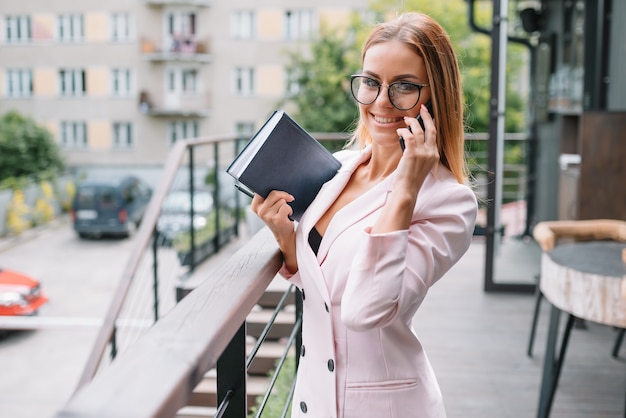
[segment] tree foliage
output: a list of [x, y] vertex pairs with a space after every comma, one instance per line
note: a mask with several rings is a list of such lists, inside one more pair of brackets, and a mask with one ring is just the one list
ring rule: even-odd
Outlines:
[[37, 175], [46, 172], [57, 172], [63, 169], [64, 163], [58, 146], [52, 137], [51, 133], [39, 125], [32, 119], [21, 115], [15, 111], [11, 111], [0, 117], [0, 181], [12, 177], [24, 177]]
[[[429, 15], [442, 25], [449, 35], [457, 53], [463, 84], [466, 115], [466, 130], [470, 132], [487, 132], [489, 125], [491, 69], [491, 38], [487, 35], [474, 32], [468, 22], [468, 3], [464, 0], [444, 0], [437, 2], [429, 0], [376, 0], [372, 7], [380, 13], [401, 13], [405, 11], [420, 11]], [[507, 50], [506, 87], [506, 100], [505, 131], [510, 132], [519, 132], [524, 131], [526, 120], [526, 99], [519, 90], [514, 88], [520, 78], [526, 51], [520, 46], [509, 43]], [[491, 30], [492, 2], [476, 2], [474, 16], [476, 23], [487, 30]]]
[[343, 132], [348, 131], [358, 115], [358, 111], [349, 91], [349, 75], [357, 72], [360, 65], [354, 35], [345, 36], [339, 31], [335, 31], [328, 28], [322, 28], [322, 36], [311, 44], [310, 55], [295, 51], [288, 52], [290, 62], [287, 67], [287, 71], [292, 77], [293, 86], [297, 86], [287, 98], [288, 102], [295, 106], [294, 118], [306, 129], [313, 132]]
[[[299, 86], [297, 93], [287, 96], [287, 101], [295, 105], [294, 117], [308, 130], [318, 132], [339, 132], [347, 130], [357, 116], [357, 109], [350, 95], [347, 83], [348, 76], [360, 69], [360, 46], [371, 27], [355, 17], [348, 29], [349, 36], [327, 29], [323, 30], [320, 37], [311, 44], [310, 56], [301, 51], [290, 52], [288, 69]], [[429, 0], [375, 0], [370, 6], [372, 14], [378, 21], [406, 11], [421, 11], [431, 16], [441, 24], [449, 34], [457, 52], [463, 81], [466, 112], [466, 130], [472, 132], [487, 132], [489, 124], [491, 42], [490, 37], [473, 31], [468, 22], [468, 3], [463, 0], [444, 0], [436, 2]], [[507, 102], [505, 122], [507, 132], [519, 132], [524, 130], [526, 120], [526, 99], [510, 81], [507, 85]], [[521, 47], [510, 45], [508, 49], [507, 68], [507, 80], [519, 80], [525, 52]], [[480, 26], [489, 29], [492, 15], [490, 2], [476, 2], [475, 19]]]

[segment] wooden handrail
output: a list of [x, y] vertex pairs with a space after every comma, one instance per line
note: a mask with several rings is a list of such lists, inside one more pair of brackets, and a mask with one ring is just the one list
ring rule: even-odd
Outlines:
[[175, 306], [167, 315], [153, 325], [139, 341], [122, 353], [90, 383], [81, 388], [63, 409], [57, 414], [56, 418], [81, 417], [135, 417], [171, 417], [187, 403], [188, 398], [205, 373], [215, 366], [217, 360], [274, 277], [281, 265], [282, 260], [273, 236], [267, 228], [263, 228], [226, 262], [208, 276], [204, 282]]
[[237, 137], [233, 135], [228, 136], [224, 135], [176, 141], [171, 150], [165, 163], [163, 177], [155, 190], [149, 203], [137, 233], [131, 253], [105, 316], [103, 324], [96, 338], [95, 342], [77, 386], [77, 390], [89, 382], [95, 376], [107, 346], [110, 341], [115, 329], [115, 325], [123, 306], [134, 276], [149, 245], [153, 235], [163, 202], [173, 182], [177, 172], [184, 158], [186, 150], [190, 147], [221, 142], [233, 142]]

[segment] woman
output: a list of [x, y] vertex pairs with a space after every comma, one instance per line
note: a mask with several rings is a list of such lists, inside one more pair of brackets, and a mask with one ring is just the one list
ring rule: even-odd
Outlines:
[[[359, 105], [360, 118], [354, 137], [360, 146], [360, 150], [342, 150], [335, 155], [343, 164], [337, 175], [325, 184], [296, 227], [289, 219], [291, 195], [281, 191], [272, 191], [265, 200], [256, 194], [251, 206], [273, 232], [284, 258], [281, 274], [298, 285], [304, 294], [303, 344], [292, 411], [294, 417], [385, 418], [446, 417], [439, 387], [426, 355], [412, 327], [412, 319], [430, 287], [464, 254], [470, 244], [477, 208], [475, 196], [464, 183], [465, 177], [462, 91], [457, 61], [448, 36], [438, 23], [422, 13], [407, 13], [390, 22], [376, 26], [364, 44], [361, 74], [352, 77], [352, 92]], [[435, 119], [425, 107], [430, 101]], [[418, 115], [423, 119], [424, 131], [417, 119]], [[399, 143], [399, 136], [404, 140], [404, 152]]]

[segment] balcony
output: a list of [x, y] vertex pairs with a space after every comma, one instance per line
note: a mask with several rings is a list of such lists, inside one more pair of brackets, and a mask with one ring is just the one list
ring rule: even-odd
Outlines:
[[211, 56], [209, 52], [209, 44], [208, 40], [204, 41], [198, 40], [191, 36], [189, 37], [174, 37], [165, 42], [168, 46], [163, 47], [152, 40], [147, 38], [141, 38], [140, 45], [140, 51], [144, 60], [156, 63], [171, 62], [194, 63], [211, 63]]
[[212, 0], [145, 0], [146, 4], [150, 6], [191, 6], [204, 7], [208, 7], [212, 5]]
[[210, 114], [210, 94], [192, 94], [177, 92], [169, 94], [159, 103], [155, 103], [150, 93], [144, 90], [140, 92], [139, 99], [139, 108], [141, 112], [149, 116], [156, 117], [177, 117], [200, 118], [207, 118]]

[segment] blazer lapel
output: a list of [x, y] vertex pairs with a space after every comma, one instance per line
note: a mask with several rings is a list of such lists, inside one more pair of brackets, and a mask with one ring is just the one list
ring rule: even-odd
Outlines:
[[325, 233], [318, 252], [318, 260], [324, 260], [332, 243], [342, 232], [384, 206], [393, 183], [393, 173], [380, 183], [347, 205], [337, 212], [331, 221]]
[[[386, 179], [339, 211], [331, 221], [323, 237], [316, 259], [318, 264], [325, 259], [328, 249], [337, 236], [352, 225], [366, 217], [384, 205], [388, 194], [392, 187], [394, 174], [390, 174]], [[314, 202], [309, 208], [306, 214], [301, 220], [302, 236], [306, 239], [311, 230], [320, 218], [327, 210], [344, 188], [357, 167], [371, 157], [371, 146], [368, 146], [354, 157], [344, 162], [338, 174], [330, 181], [323, 186]]]
[[[320, 218], [328, 209], [347, 184], [352, 174], [358, 165], [372, 154], [367, 147], [352, 158], [342, 162], [342, 166], [335, 177], [323, 185], [315, 199], [311, 205], [307, 210], [298, 225], [297, 244], [297, 250], [300, 256], [299, 261], [299, 268], [307, 271], [306, 277], [309, 276], [326, 302], [330, 303], [329, 290], [322, 274], [319, 262], [322, 251], [326, 238], [323, 238], [317, 257], [308, 244], [308, 235], [314, 226]], [[303, 275], [303, 284], [305, 284], [305, 276]]]

